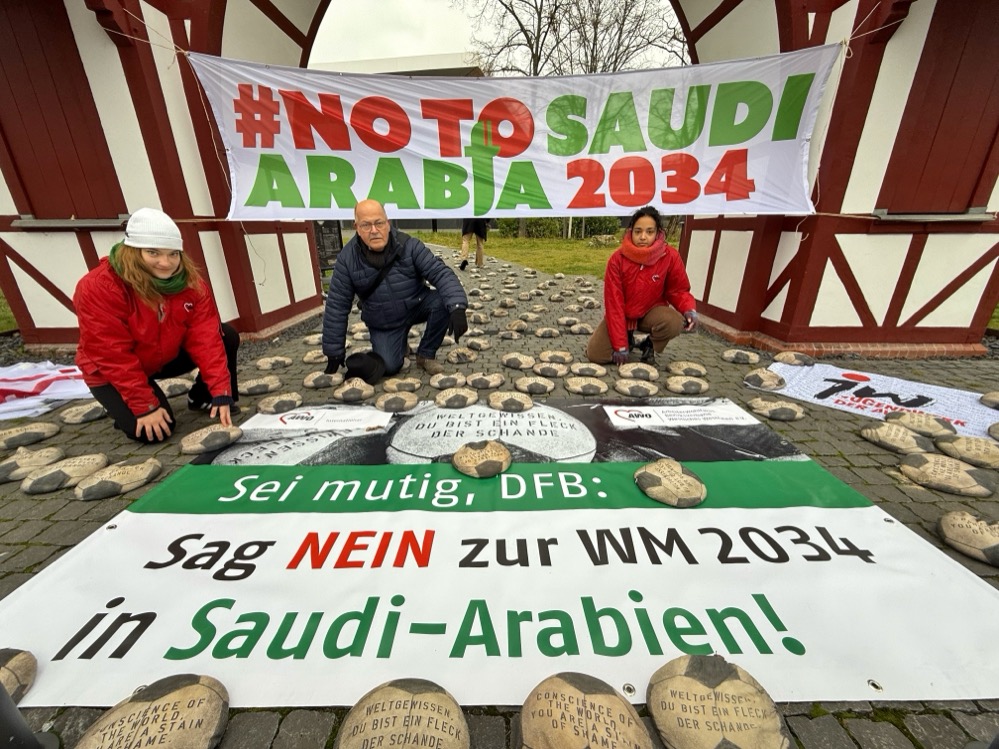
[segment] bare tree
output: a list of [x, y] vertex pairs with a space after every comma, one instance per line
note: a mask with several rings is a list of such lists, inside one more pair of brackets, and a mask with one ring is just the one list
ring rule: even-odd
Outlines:
[[686, 49], [681, 30], [667, 0], [453, 0], [456, 6], [463, 8], [472, 20], [474, 28], [473, 44], [489, 73], [533, 76], [583, 74], [667, 66], [687, 63]]

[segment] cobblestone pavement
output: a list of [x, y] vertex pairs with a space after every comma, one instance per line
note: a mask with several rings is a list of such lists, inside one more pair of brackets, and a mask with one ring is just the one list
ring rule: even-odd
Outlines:
[[[999, 499], [968, 499], [923, 488], [904, 479], [897, 469], [898, 457], [861, 439], [857, 431], [871, 419], [831, 409], [810, 406], [805, 421], [768, 424], [825, 468], [991, 585], [999, 588], [999, 569], [974, 561], [942, 545], [933, 531], [938, 517], [951, 510], [969, 510], [993, 521], [999, 520]], [[447, 370], [499, 372], [512, 373], [500, 365], [500, 356], [514, 350], [535, 355], [546, 349], [567, 349], [581, 360], [587, 335], [572, 335], [557, 319], [568, 315], [595, 326], [602, 318], [602, 309], [566, 310], [583, 296], [603, 300], [600, 281], [572, 276], [560, 279], [489, 259], [482, 271], [457, 271], [483, 317], [470, 327], [482, 329], [493, 346], [471, 364], [447, 365]], [[885, 702], [784, 704], [780, 706], [790, 729], [803, 749], [908, 749], [960, 749], [973, 740], [988, 741], [999, 732], [999, 683], [991, 700], [912, 703]], [[71, 490], [31, 497], [21, 493], [16, 483], [0, 484], [0, 598], [6, 596], [129, 505], [143, 490], [125, 497], [85, 503], [74, 499]], [[331, 747], [347, 707], [324, 709], [233, 710], [221, 747], [227, 749]], [[135, 456], [155, 455], [164, 465], [163, 477], [188, 461], [179, 451], [179, 436], [211, 423], [206, 416], [185, 411], [183, 397], [174, 400], [179, 417], [178, 435], [160, 446], [138, 446], [117, 436], [107, 419], [79, 426], [62, 426], [61, 433], [47, 442], [61, 445], [69, 456], [104, 451], [112, 462]], [[983, 392], [999, 389], [999, 363], [995, 360], [869, 360], [853, 358], [826, 362], [938, 385]], [[726, 397], [743, 406], [758, 393], [743, 386], [742, 378], [751, 367], [724, 362], [719, 355], [731, 345], [702, 331], [674, 340], [657, 362], [661, 367], [669, 360], [693, 360], [707, 365], [712, 394]], [[254, 353], [289, 356], [295, 364], [277, 373], [287, 389], [301, 392], [306, 405], [330, 402], [330, 391], [301, 388], [303, 376], [324, 366], [302, 362], [305, 353], [319, 346], [306, 343], [305, 332], [320, 332], [319, 317], [262, 345], [248, 346]], [[502, 749], [511, 745], [511, 730], [518, 708], [501, 706], [466, 709], [473, 748]], [[22, 711], [34, 730], [48, 729], [60, 735], [64, 746], [71, 747], [102, 711], [95, 708], [28, 708]], [[500, 340], [495, 334], [534, 304], [547, 308], [528, 328], [553, 327], [563, 332], [557, 339], [539, 339], [529, 332], [518, 340]], [[504, 296], [518, 301], [507, 318], [490, 316]], [[242, 397], [243, 420], [253, 413], [256, 397]], [[242, 366], [241, 380], [263, 375], [249, 362]], [[551, 397], [573, 397], [559, 381]], [[440, 250], [447, 263], [457, 267], [456, 252]], [[419, 397], [432, 399], [434, 392], [425, 383]], [[517, 294], [536, 290], [529, 301], [518, 300]], [[517, 279], [518, 288], [503, 287], [506, 278]], [[58, 423], [57, 411], [38, 419]], [[442, 359], [450, 349], [442, 348], [437, 359]], [[764, 366], [770, 357], [761, 351]]]

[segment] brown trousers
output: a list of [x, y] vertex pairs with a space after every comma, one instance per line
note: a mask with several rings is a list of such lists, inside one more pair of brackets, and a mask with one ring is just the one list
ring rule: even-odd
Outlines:
[[462, 235], [461, 252], [461, 260], [467, 260], [469, 256], [469, 247], [470, 241], [474, 236], [476, 247], [475, 266], [482, 267], [484, 263], [483, 252], [483, 239], [477, 234], [470, 233]]
[[[681, 333], [684, 323], [683, 317], [674, 309], [664, 305], [652, 307], [638, 322], [637, 330], [648, 333], [653, 343], [653, 348], [656, 353], [662, 352], [669, 341]], [[613, 347], [610, 340], [605, 318], [591, 336], [587, 344], [586, 357], [590, 362], [604, 364], [612, 362]]]

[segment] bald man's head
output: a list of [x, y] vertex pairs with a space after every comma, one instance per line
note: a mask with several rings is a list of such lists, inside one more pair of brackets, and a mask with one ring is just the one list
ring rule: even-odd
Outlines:
[[354, 215], [355, 229], [364, 243], [372, 250], [381, 252], [388, 243], [390, 227], [384, 208], [378, 201], [371, 199], [365, 199], [355, 204]]

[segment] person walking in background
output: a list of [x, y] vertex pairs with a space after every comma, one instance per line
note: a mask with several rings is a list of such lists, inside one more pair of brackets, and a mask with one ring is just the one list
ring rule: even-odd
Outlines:
[[[322, 348], [329, 361], [325, 373], [332, 374], [346, 363], [350, 377], [352, 372], [373, 384], [383, 376], [395, 374], [401, 369], [408, 350], [408, 334], [411, 327], [420, 323], [427, 323], [416, 353], [416, 365], [430, 375], [442, 373], [444, 367], [434, 359], [444, 337], [449, 332], [457, 341], [468, 329], [466, 313], [467, 298], [460, 282], [452, 270], [419, 240], [404, 233], [393, 230], [382, 205], [377, 201], [369, 199], [358, 202], [354, 210], [356, 234], [343, 248], [334, 267], [323, 317]], [[356, 295], [359, 300], [362, 321], [368, 326], [372, 348], [371, 354], [356, 354], [345, 360], [347, 320]]]
[[231, 415], [239, 413], [236, 366], [239, 336], [235, 329], [221, 322], [213, 298], [196, 265], [184, 251], [180, 229], [168, 215], [152, 207], [136, 210], [127, 222], [124, 240], [112, 247], [110, 254], [78, 282], [73, 299], [81, 333], [75, 360], [89, 388], [114, 421], [115, 427], [133, 439], [144, 443], [161, 442], [171, 435], [176, 420], [169, 402], [155, 380], [185, 374], [196, 367], [200, 370], [188, 397], [188, 409], [207, 412], [227, 427], [232, 425]]
[[650, 205], [640, 209], [631, 217], [620, 246], [608, 259], [604, 280], [604, 318], [588, 341], [586, 355], [590, 362], [622, 364], [627, 363], [635, 330], [649, 333], [641, 345], [642, 362], [655, 363], [655, 354], [662, 351], [670, 340], [682, 332], [692, 332], [697, 326], [697, 315], [687, 273], [677, 250], [666, 242], [662, 218], [657, 209]]
[[483, 254], [483, 247], [487, 237], [488, 227], [488, 220], [484, 218], [463, 218], [461, 230], [462, 237], [460, 270], [464, 271], [468, 266], [469, 247], [471, 239], [474, 235], [476, 246], [475, 267], [482, 267], [484, 263]]

